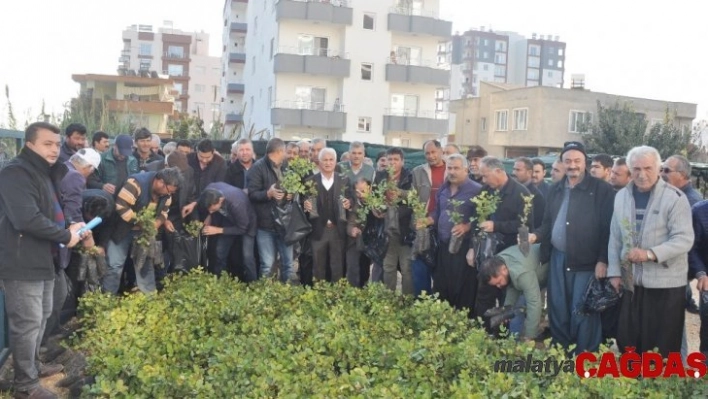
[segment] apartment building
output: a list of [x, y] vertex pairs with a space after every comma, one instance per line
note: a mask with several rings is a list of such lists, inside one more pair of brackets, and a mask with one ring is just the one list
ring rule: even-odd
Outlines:
[[[319, 137], [411, 147], [421, 146], [426, 139], [441, 137], [447, 133], [447, 113], [437, 108], [437, 94], [449, 87], [449, 64], [438, 62], [438, 44], [450, 42], [452, 22], [439, 19], [439, 0], [265, 0], [259, 4], [248, 3], [245, 61], [243, 68], [244, 89], [242, 121], [245, 125], [287, 140]], [[242, 15], [243, 5], [227, 0], [225, 10], [230, 9], [230, 19], [225, 18], [225, 27]], [[226, 107], [231, 106], [231, 98], [227, 95]], [[233, 43], [234, 37], [229, 37], [229, 44]]]
[[579, 130], [583, 123], [592, 122], [597, 112], [597, 102], [609, 106], [617, 102], [631, 102], [635, 112], [643, 114], [648, 122], [648, 128], [657, 123], [663, 122], [667, 108], [672, 112], [676, 112], [674, 123], [683, 128], [691, 128], [693, 120], [696, 116], [697, 104], [664, 101], [630, 97], [590, 91], [579, 86], [573, 89], [540, 86], [530, 87], [517, 87], [499, 83], [481, 82], [480, 96], [452, 101], [450, 105], [450, 112], [454, 114], [455, 131], [454, 142], [461, 145], [481, 145], [492, 155], [503, 157], [534, 156], [560, 151], [565, 141], [583, 141]]
[[453, 69], [453, 80], [462, 82], [461, 86], [451, 86], [451, 99], [455, 100], [467, 96], [478, 97], [481, 82], [490, 82], [503, 83], [520, 86], [538, 86], [563, 87], [564, 81], [566, 44], [560, 41], [558, 36], [532, 34], [530, 39], [513, 32], [492, 31], [483, 27], [453, 36], [451, 61], [452, 65], [461, 65], [461, 69]]
[[[151, 132], [167, 136], [168, 132], [167, 128], [168, 120], [177, 116], [178, 110], [175, 103], [175, 97], [177, 93], [174, 88], [174, 81], [169, 78], [161, 78], [155, 72], [146, 77], [92, 74], [72, 74], [72, 80], [80, 84], [80, 96], [91, 101], [100, 102], [100, 109], [106, 110], [110, 117], [125, 124], [148, 128]], [[112, 135], [126, 132], [107, 132]]]
[[172, 27], [168, 25], [155, 30], [152, 25], [131, 25], [122, 32], [123, 46], [119, 60], [118, 74], [129, 76], [147, 76], [151, 71], [155, 71], [160, 75], [168, 75], [174, 82], [174, 87], [177, 92], [176, 103], [179, 112], [201, 117], [204, 122], [204, 128], [208, 131], [214, 121], [220, 120], [221, 112], [220, 96], [221, 58], [209, 56], [209, 35], [204, 32], [185, 32]]
[[224, 23], [222, 36], [223, 50], [221, 61], [222, 66], [220, 104], [224, 122], [224, 137], [232, 137], [235, 130], [244, 123], [243, 115], [245, 108], [248, 104], [244, 101], [244, 96], [246, 84], [245, 79], [246, 47], [246, 36], [248, 29], [247, 16], [249, 4], [249, 0], [225, 0], [223, 14]]

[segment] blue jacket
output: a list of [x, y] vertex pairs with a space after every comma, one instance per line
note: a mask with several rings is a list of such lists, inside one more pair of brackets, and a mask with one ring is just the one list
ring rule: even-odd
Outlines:
[[449, 242], [451, 238], [451, 231], [454, 226], [450, 219], [449, 212], [455, 211], [452, 207], [450, 200], [458, 200], [464, 202], [457, 211], [463, 216], [463, 223], [469, 223], [469, 218], [475, 214], [475, 205], [470, 200], [481, 192], [482, 186], [468, 178], [460, 186], [455, 196], [451, 195], [450, 184], [447, 180], [441, 187], [437, 193], [435, 210], [433, 212], [433, 217], [439, 239], [442, 242]]
[[697, 278], [708, 273], [708, 199], [695, 204], [692, 208], [692, 215], [695, 238], [693, 246], [689, 253], [689, 268], [688, 275], [689, 279]]

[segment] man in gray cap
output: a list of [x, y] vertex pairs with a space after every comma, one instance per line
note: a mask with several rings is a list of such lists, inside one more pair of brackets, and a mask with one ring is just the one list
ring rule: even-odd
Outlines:
[[615, 193], [610, 184], [586, 173], [587, 156], [582, 143], [573, 141], [565, 143], [561, 156], [566, 172], [562, 180], [552, 185], [549, 190], [542, 224], [529, 238], [530, 243], [541, 242], [541, 263], [550, 262], [548, 289], [549, 320], [553, 341], [567, 348], [576, 343], [575, 354], [585, 351], [597, 351], [602, 338], [600, 314], [578, 314], [575, 310], [581, 305], [588, 282], [594, 277], [607, 278], [608, 245]]
[[137, 159], [132, 155], [133, 151], [133, 140], [129, 135], [121, 134], [116, 137], [113, 147], [108, 151], [101, 154], [101, 159], [99, 167], [93, 175], [88, 180], [87, 187], [93, 189], [101, 189], [115, 196], [130, 175], [134, 174], [139, 172], [138, 163]]

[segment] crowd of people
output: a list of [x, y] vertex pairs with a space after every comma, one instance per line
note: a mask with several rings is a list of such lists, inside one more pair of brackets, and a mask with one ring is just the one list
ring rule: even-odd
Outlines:
[[[104, 258], [107, 267], [99, 286], [111, 294], [158, 291], [165, 276], [176, 271], [175, 238], [194, 220], [202, 223], [200, 234], [207, 239], [202, 262], [210, 273], [234, 275], [246, 282], [275, 276], [284, 283], [346, 280], [355, 288], [378, 282], [403, 295], [433, 294], [474, 318], [481, 317], [491, 334], [498, 332], [487, 316], [502, 305], [526, 309], [508, 323], [509, 330], [523, 340], [539, 338], [545, 308], [553, 341], [575, 353], [597, 350], [601, 342], [614, 338], [619, 348], [632, 347], [640, 352], [656, 348], [664, 355], [686, 349], [685, 309], [698, 313], [688, 282], [696, 278], [701, 297], [701, 351], [708, 352], [708, 204], [692, 186], [690, 164], [679, 154], [662, 161], [656, 149], [640, 145], [618, 160], [602, 153], [589, 159], [582, 142], [567, 142], [551, 168], [549, 183], [544, 161], [523, 157], [516, 159], [511, 176], [500, 159], [473, 145], [464, 155], [458, 146], [430, 140], [423, 145], [426, 162], [411, 169], [405, 168], [405, 153], [395, 146], [369, 160], [364, 143], [352, 142], [340, 159], [324, 139], [286, 143], [278, 138], [269, 139], [264, 156], [257, 159], [250, 139], [236, 140], [226, 160], [210, 140], [169, 142], [162, 147], [160, 138], [143, 128], [112, 138], [104, 132], [94, 132], [88, 145], [86, 127], [71, 123], [63, 133], [50, 123], [38, 122], [26, 127], [24, 148], [0, 172], [0, 279], [5, 293], [16, 397], [55, 398], [39, 385], [39, 378], [62, 371], [60, 365], [38, 363], [40, 348], [60, 326], [67, 296], [77, 296], [77, 258], [85, 250]], [[622, 294], [621, 303], [601, 313], [579, 313], [589, 283], [604, 280]], [[275, 206], [291, 201], [305, 212], [311, 231], [295, 243], [286, 239]], [[164, 257], [159, 263], [154, 256], [135, 262], [136, 240], [147, 222], [137, 219], [147, 209], [153, 211], [150, 228], [155, 227]], [[315, 169], [301, 179], [314, 193], [301, 198], [283, 190], [282, 183], [294, 158], [310, 159]], [[371, 207], [371, 193], [383, 186], [385, 195], [380, 207]], [[425, 230], [432, 238], [423, 251], [413, 250]], [[91, 232], [80, 228], [99, 215], [104, 221]], [[414, 213], [414, 201], [424, 206], [424, 216]]]

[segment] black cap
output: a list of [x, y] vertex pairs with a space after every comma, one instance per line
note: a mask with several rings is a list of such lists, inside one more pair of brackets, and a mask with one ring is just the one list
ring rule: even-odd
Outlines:
[[563, 154], [568, 151], [573, 150], [579, 151], [583, 153], [586, 159], [587, 157], [587, 153], [586, 153], [584, 145], [580, 142], [576, 141], [569, 141], [564, 143], [564, 146], [561, 152], [560, 157], [562, 158]]

